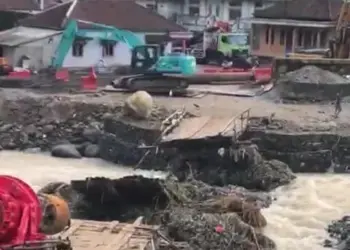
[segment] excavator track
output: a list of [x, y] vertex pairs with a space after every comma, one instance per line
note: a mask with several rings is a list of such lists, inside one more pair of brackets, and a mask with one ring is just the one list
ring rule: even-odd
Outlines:
[[170, 91], [174, 94], [184, 94], [189, 85], [186, 79], [182, 77], [178, 76], [166, 75], [158, 73], [159, 74], [144, 74], [124, 76], [113, 82], [113, 86], [116, 88], [121, 88], [133, 91], [143, 90], [152, 93], [164, 93], [168, 94]]

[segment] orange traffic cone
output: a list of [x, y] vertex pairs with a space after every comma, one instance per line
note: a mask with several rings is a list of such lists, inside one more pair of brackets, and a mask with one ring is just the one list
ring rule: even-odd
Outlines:
[[97, 76], [93, 67], [92, 66], [91, 70], [87, 76], [82, 76], [81, 78], [82, 84], [82, 88], [85, 90], [96, 90], [97, 88]]

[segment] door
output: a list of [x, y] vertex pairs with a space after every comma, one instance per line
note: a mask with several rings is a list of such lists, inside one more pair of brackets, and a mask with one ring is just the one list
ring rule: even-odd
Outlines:
[[293, 29], [287, 29], [286, 32], [286, 47], [285, 47], [286, 49], [285, 53], [290, 53], [294, 51], [292, 51], [293, 43]]

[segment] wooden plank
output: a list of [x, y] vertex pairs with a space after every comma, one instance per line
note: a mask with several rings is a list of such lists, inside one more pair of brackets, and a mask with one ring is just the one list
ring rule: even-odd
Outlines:
[[60, 234], [60, 237], [63, 238], [63, 239], [73, 235], [80, 227], [83, 223], [82, 221], [78, 221], [80, 222], [75, 222], [68, 230], [63, 232], [63, 233]]
[[135, 226], [137, 226], [141, 225], [143, 218], [144, 217], [138, 217], [140, 218], [136, 219], [134, 223], [129, 225], [126, 225], [117, 236], [118, 237], [115, 237], [111, 243], [104, 248], [107, 250], [111, 249], [116, 250], [121, 250], [125, 244], [127, 244], [131, 236], [132, 236], [136, 229]]

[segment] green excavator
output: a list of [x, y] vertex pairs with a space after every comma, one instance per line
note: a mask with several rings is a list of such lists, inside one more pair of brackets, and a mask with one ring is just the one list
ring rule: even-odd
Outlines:
[[[56, 50], [52, 63], [52, 68], [61, 68], [65, 58], [76, 39], [95, 39], [122, 42], [128, 45], [132, 53], [131, 68], [141, 67], [145, 72], [138, 71], [138, 74], [129, 75], [121, 77], [114, 81], [113, 84], [116, 87], [127, 88], [133, 90], [152, 90], [167, 91], [187, 88], [188, 84], [186, 80], [187, 76], [194, 74], [196, 71], [196, 61], [194, 57], [180, 53], [166, 55], [162, 56], [160, 46], [156, 45], [146, 45], [137, 35], [132, 32], [106, 25], [89, 22], [81, 20], [69, 20], [63, 32], [61, 40]], [[87, 24], [91, 29], [78, 29], [80, 23]], [[92, 28], [99, 32], [91, 32]]]

